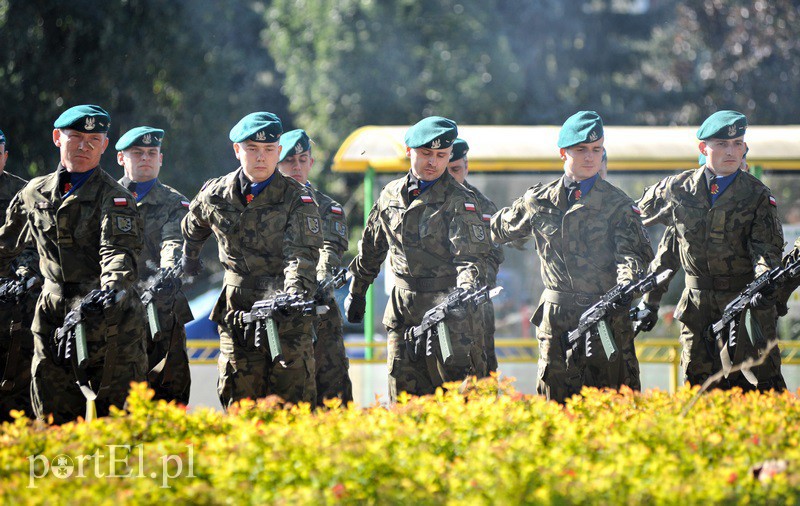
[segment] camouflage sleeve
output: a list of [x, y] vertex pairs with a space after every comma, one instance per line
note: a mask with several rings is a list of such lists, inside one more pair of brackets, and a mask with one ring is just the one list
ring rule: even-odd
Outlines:
[[358, 253], [351, 263], [349, 269], [353, 276], [351, 291], [357, 295], [365, 295], [368, 288], [377, 276], [388, 252], [389, 247], [380, 220], [379, 202], [375, 202], [371, 210], [362, 237], [358, 245]]
[[658, 306], [663, 296], [668, 290], [669, 284], [676, 274], [681, 266], [679, 254], [679, 250], [676, 233], [674, 226], [669, 226], [666, 229], [659, 244], [654, 260], [650, 264], [649, 272], [654, 273], [659, 273], [671, 268], [673, 272], [665, 282], [646, 294], [642, 299], [648, 304], [654, 306]]
[[667, 197], [669, 178], [665, 178], [658, 183], [645, 189], [642, 196], [637, 203], [638, 207], [641, 211], [641, 221], [646, 226], [650, 226], [657, 223], [661, 223], [669, 226], [671, 219], [670, 211]]
[[756, 208], [752, 227], [748, 239], [748, 247], [756, 276], [760, 275], [774, 267], [780, 265], [784, 241], [782, 227], [777, 214], [777, 209], [774, 198], [766, 192], [760, 198]]
[[491, 248], [490, 232], [481, 217], [480, 209], [475, 209], [475, 204], [471, 203], [472, 209], [468, 209], [464, 198], [456, 198], [454, 202], [454, 214], [449, 226], [450, 251], [453, 256], [453, 262], [457, 271], [457, 286], [462, 288], [469, 289], [478, 285], [485, 279], [485, 259], [489, 256]]
[[205, 203], [203, 190], [194, 198], [190, 204], [188, 213], [184, 217], [181, 223], [182, 234], [184, 242], [183, 247], [183, 254], [188, 258], [195, 259], [199, 258], [203, 245], [212, 233], [211, 225], [208, 214], [208, 208]]
[[334, 202], [332, 206], [324, 210], [323, 223], [323, 246], [320, 251], [320, 258], [317, 268], [317, 278], [321, 280], [334, 269], [340, 267], [342, 263], [342, 258], [348, 247], [348, 230], [345, 215], [341, 206]]
[[[779, 287], [778, 294], [778, 299], [780, 302], [787, 303], [791, 295], [800, 285], [800, 277], [789, 279]], [[798, 261], [800, 257], [800, 236], [795, 241], [793, 249], [787, 254], [783, 261], [783, 266], [786, 267], [790, 264]]]
[[30, 233], [30, 224], [27, 222], [25, 228], [21, 236], [25, 238], [25, 247], [21, 254], [14, 260], [13, 265], [16, 272], [19, 277], [29, 277], [32, 275], [40, 276], [39, 261], [38, 251], [35, 243]]
[[[135, 201], [130, 194], [121, 192], [107, 191], [101, 204], [100, 265], [101, 269], [100, 280], [102, 288], [127, 289], [138, 280], [137, 260], [143, 244], [143, 222], [137, 210]], [[126, 201], [126, 205], [122, 206], [116, 205], [123, 197]]]
[[515, 241], [525, 240], [531, 237], [533, 231], [531, 223], [535, 213], [533, 207], [528, 204], [528, 197], [531, 191], [530, 189], [525, 195], [514, 201], [510, 207], [506, 207], [495, 213], [491, 220], [491, 238], [494, 243], [500, 244], [504, 244]]
[[6, 220], [4, 225], [0, 229], [0, 276], [4, 277], [8, 277], [12, 274], [11, 269], [12, 263], [22, 252], [25, 247], [25, 243], [24, 238], [28, 236], [27, 232], [28, 213], [25, 209], [24, 202], [21, 193], [18, 193], [12, 200], [6, 213]]
[[631, 202], [622, 205], [617, 213], [618, 219], [614, 226], [615, 257], [617, 268], [617, 283], [629, 282], [646, 272], [648, 265], [653, 258], [653, 254], [646, 231], [637, 212], [638, 208]]
[[[499, 267], [505, 260], [504, 252], [502, 246], [491, 240], [491, 251], [487, 259], [486, 271], [487, 283], [490, 287], [496, 286]], [[487, 202], [484, 206], [483, 213], [487, 215], [496, 213], [498, 209], [493, 203]]]
[[161, 232], [160, 268], [172, 268], [180, 259], [184, 241], [181, 231], [181, 222], [188, 213], [188, 208], [182, 203], [186, 200], [182, 198], [170, 204], [169, 215]]
[[317, 205], [313, 203], [306, 203], [298, 196], [290, 206], [288, 223], [284, 237], [283, 252], [284, 264], [284, 288], [288, 293], [313, 295], [317, 287], [316, 272], [316, 267], [319, 261], [320, 249], [323, 245], [322, 226]]

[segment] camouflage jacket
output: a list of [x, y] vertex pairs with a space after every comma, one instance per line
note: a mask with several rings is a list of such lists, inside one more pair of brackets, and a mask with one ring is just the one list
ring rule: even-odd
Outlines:
[[621, 190], [599, 178], [584, 198], [569, 207], [562, 177], [550, 183], [537, 185], [529, 190], [512, 204], [495, 214], [490, 223], [493, 241], [503, 244], [533, 235], [542, 263], [542, 278], [546, 288], [560, 291], [593, 294], [604, 293], [618, 283], [629, 281], [645, 271], [653, 255], [649, 242], [633, 201]]
[[[800, 277], [791, 279], [787, 279], [785, 283], [778, 288], [778, 300], [784, 304], [786, 304], [794, 291], [800, 286]], [[783, 265], [785, 267], [800, 258], [800, 236], [795, 241], [793, 247], [784, 258]]]
[[323, 246], [320, 252], [320, 257], [317, 267], [317, 279], [321, 280], [331, 273], [333, 269], [338, 268], [342, 265], [342, 258], [348, 247], [348, 231], [345, 214], [341, 205], [317, 189], [312, 187], [313, 195], [319, 207], [319, 211], [322, 221]]
[[408, 175], [386, 185], [370, 212], [357, 255], [350, 266], [354, 279], [351, 291], [362, 296], [377, 276], [385, 257], [390, 253], [391, 267], [395, 275], [406, 278], [426, 278], [457, 277], [457, 286], [467, 288], [478, 285], [484, 278], [484, 260], [488, 255], [491, 247], [487, 228], [481, 217], [480, 208], [475, 195], [454, 180], [446, 171], [437, 182], [410, 203], [408, 196]]
[[[140, 277], [144, 281], [151, 277], [161, 268], [169, 268], [174, 266], [180, 258], [183, 244], [183, 238], [181, 232], [181, 221], [188, 211], [189, 202], [187, 198], [171, 187], [156, 181], [151, 189], [137, 204], [137, 209], [144, 223], [144, 244], [139, 261]], [[125, 176], [118, 182], [123, 186], [127, 187], [129, 180]]]
[[12, 260], [23, 250], [24, 243], [20, 238], [27, 225], [31, 238], [35, 241], [40, 259], [39, 265], [43, 277], [57, 283], [94, 283], [99, 280], [101, 288], [128, 289], [138, 280], [137, 260], [142, 244], [142, 224], [132, 195], [98, 166], [83, 185], [64, 200], [58, 187], [59, 173], [65, 170], [61, 165], [58, 170], [48, 175], [35, 178], [13, 199], [8, 210], [5, 226], [0, 231], [0, 272], [7, 273]]
[[208, 181], [190, 204], [189, 211], [181, 224], [185, 242], [184, 253], [190, 258], [198, 258], [203, 245], [213, 232], [219, 244], [219, 259], [226, 270], [242, 276], [272, 276], [283, 280], [286, 292], [313, 294], [316, 289], [316, 268], [323, 243], [321, 221], [317, 207], [309, 191], [301, 184], [276, 172], [273, 181], [246, 206], [243, 201], [238, 181], [241, 168], [224, 176]]
[[645, 302], [651, 305], [659, 305], [663, 296], [668, 290], [671, 279], [678, 273], [681, 266], [679, 248], [674, 226], [668, 226], [665, 231], [659, 244], [655, 257], [650, 266], [650, 272], [660, 273], [668, 269], [672, 269], [672, 273], [667, 279], [667, 281], [661, 284], [646, 294], [643, 298]]
[[[0, 225], [5, 222], [6, 212], [13, 198], [27, 183], [27, 181], [19, 177], [4, 171], [0, 175]], [[33, 271], [38, 273], [38, 255], [35, 247], [28, 240], [28, 245], [14, 262], [14, 269], [18, 270], [23, 267], [25, 271]], [[28, 231], [24, 233], [28, 238]]]
[[[491, 287], [496, 286], [499, 267], [505, 259], [503, 247], [493, 241], [492, 244], [491, 252], [486, 261], [486, 268], [487, 284]], [[484, 222], [489, 223], [493, 214], [497, 212], [498, 208], [493, 202], [480, 192], [477, 188], [465, 181], [464, 186], [475, 194], [478, 200], [482, 214], [482, 218]]]
[[759, 275], [769, 269], [780, 264], [783, 241], [782, 228], [778, 218], [775, 200], [766, 186], [750, 174], [741, 172], [711, 207], [706, 179], [703, 167], [668, 177], [646, 190], [639, 204], [645, 224], [660, 223], [674, 226], [680, 261], [687, 275], [702, 277], [727, 277]]

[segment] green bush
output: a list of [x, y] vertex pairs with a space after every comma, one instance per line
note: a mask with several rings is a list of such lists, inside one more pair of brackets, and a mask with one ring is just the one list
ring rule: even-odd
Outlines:
[[[329, 408], [312, 413], [307, 405], [282, 408], [274, 398], [239, 404], [228, 415], [207, 409], [189, 413], [179, 406], [152, 401], [152, 392], [143, 385], [133, 385], [128, 410], [91, 422], [51, 426], [20, 417], [0, 430], [0, 500], [1, 504], [52, 503], [117, 504], [123, 503], [202, 504], [524, 504], [796, 504], [800, 495], [800, 448], [800, 403], [794, 393], [764, 395], [737, 391], [706, 393], [683, 415], [698, 390], [683, 388], [675, 396], [658, 390], [644, 393], [586, 390], [563, 406], [514, 391], [508, 380], [491, 379], [472, 383], [464, 394], [456, 388], [421, 399], [404, 395], [396, 406], [361, 409], [330, 403]], [[67, 469], [58, 462], [74, 465], [69, 478], [55, 475]]]

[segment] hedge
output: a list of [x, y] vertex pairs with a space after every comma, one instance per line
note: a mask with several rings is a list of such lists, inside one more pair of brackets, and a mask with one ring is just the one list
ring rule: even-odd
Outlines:
[[0, 504], [82, 503], [87, 504], [403, 504], [796, 504], [800, 495], [800, 448], [800, 405], [795, 393], [769, 394], [716, 391], [704, 394], [692, 405], [697, 389], [683, 388], [675, 394], [655, 390], [644, 393], [586, 390], [563, 406], [514, 391], [509, 379], [472, 381], [464, 393], [455, 386], [427, 397], [403, 396], [392, 408], [377, 405], [364, 409], [330, 402], [327, 409], [311, 412], [309, 405], [282, 407], [276, 398], [241, 402], [227, 414], [204, 408], [187, 414], [185, 407], [154, 401], [145, 384], [132, 384], [127, 411], [116, 410], [108, 418], [55, 426], [31, 421], [20, 414], [0, 429]]

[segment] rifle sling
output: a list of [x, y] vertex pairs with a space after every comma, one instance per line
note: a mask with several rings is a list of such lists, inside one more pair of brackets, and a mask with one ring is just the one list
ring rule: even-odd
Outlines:
[[22, 333], [22, 309], [21, 304], [15, 304], [12, 309], [11, 314], [10, 339], [10, 343], [2, 378], [0, 381], [0, 391], [9, 392], [14, 388], [17, 371], [17, 366], [20, 361], [21, 342], [23, 337]]
[[687, 288], [704, 290], [727, 291], [738, 292], [744, 290], [753, 279], [753, 274], [737, 276], [721, 276], [713, 277], [687, 275], [685, 277], [685, 283]]
[[102, 373], [100, 382], [96, 391], [92, 389], [88, 376], [84, 370], [78, 367], [77, 362], [77, 357], [72, 360], [73, 370], [80, 389], [87, 401], [92, 402], [105, 391], [110, 388], [112, 378], [116, 363], [118, 347], [118, 326], [115, 320], [106, 318], [107, 327], [106, 342], [106, 350]]
[[163, 358], [148, 372], [147, 377], [149, 383], [154, 384], [158, 381], [159, 376], [161, 376], [160, 386], [167, 386], [172, 380], [172, 370], [166, 367], [170, 355], [177, 345], [181, 336], [180, 326], [176, 320], [171, 331], [170, 336], [169, 345]]

